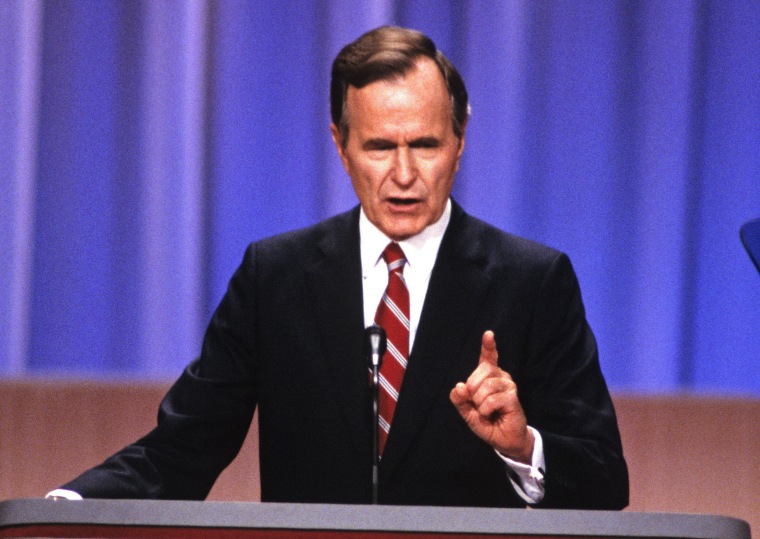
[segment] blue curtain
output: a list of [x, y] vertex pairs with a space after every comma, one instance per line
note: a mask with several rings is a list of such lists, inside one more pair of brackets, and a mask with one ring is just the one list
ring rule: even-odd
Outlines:
[[760, 8], [752, 1], [535, 1], [381, 0], [289, 1], [196, 0], [157, 2], [4, 0], [0, 10], [0, 376], [174, 377], [198, 352], [203, 331], [249, 241], [310, 224], [357, 204], [329, 137], [328, 89], [330, 61], [342, 46], [370, 28], [389, 23], [415, 27], [430, 35], [464, 74], [473, 104], [464, 160], [453, 194], [468, 211], [505, 229], [557, 247], [570, 255], [580, 278], [589, 319], [597, 335], [605, 374], [614, 390], [645, 392], [689, 391], [760, 395], [760, 279], [737, 238], [741, 223], [760, 214]]

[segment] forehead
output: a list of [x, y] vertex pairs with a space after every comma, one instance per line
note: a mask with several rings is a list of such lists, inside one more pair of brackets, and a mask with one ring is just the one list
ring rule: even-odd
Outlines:
[[380, 130], [384, 127], [397, 128], [441, 128], [447, 124], [451, 125], [451, 100], [442, 75], [436, 64], [428, 57], [421, 57], [407, 73], [385, 80], [375, 81], [361, 88], [348, 87], [346, 101], [346, 110], [350, 128], [349, 133], [354, 130], [365, 131], [373, 131]]

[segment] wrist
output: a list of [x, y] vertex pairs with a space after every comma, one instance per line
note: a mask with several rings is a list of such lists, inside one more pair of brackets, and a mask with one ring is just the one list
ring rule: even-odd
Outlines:
[[535, 445], [535, 437], [531, 428], [526, 427], [521, 443], [514, 447], [506, 448], [496, 448], [497, 451], [503, 456], [514, 461], [530, 466], [532, 464]]

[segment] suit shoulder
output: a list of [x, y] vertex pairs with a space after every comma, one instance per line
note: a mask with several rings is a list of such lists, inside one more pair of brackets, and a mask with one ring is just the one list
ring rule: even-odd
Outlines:
[[554, 248], [541, 243], [500, 229], [475, 217], [467, 215], [464, 218], [468, 232], [472, 237], [470, 241], [474, 245], [478, 245], [479, 250], [488, 254], [492, 261], [499, 264], [516, 265], [523, 268], [545, 267], [554, 263], [561, 258], [567, 258], [566, 254]]
[[282, 233], [252, 242], [248, 247], [248, 252], [256, 251], [258, 259], [292, 261], [309, 257], [317, 250], [321, 250], [330, 245], [343, 241], [348, 241], [354, 234], [358, 239], [358, 207], [351, 210], [326, 219], [310, 226]]

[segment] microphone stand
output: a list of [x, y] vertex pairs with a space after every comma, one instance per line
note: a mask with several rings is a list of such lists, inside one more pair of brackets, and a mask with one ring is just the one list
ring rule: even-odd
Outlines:
[[371, 387], [372, 399], [373, 425], [372, 448], [373, 452], [372, 459], [372, 504], [378, 505], [379, 465], [380, 461], [379, 446], [379, 372], [382, 361], [382, 357], [385, 352], [387, 344], [386, 335], [384, 330], [379, 326], [374, 324], [365, 329], [365, 351], [370, 362], [372, 377]]
[[372, 504], [377, 506], [378, 502], [379, 476], [379, 464], [380, 460], [379, 449], [379, 438], [378, 434], [379, 424], [379, 365], [372, 364], [372, 389], [373, 411], [373, 437], [372, 444], [373, 448], [372, 463]]

